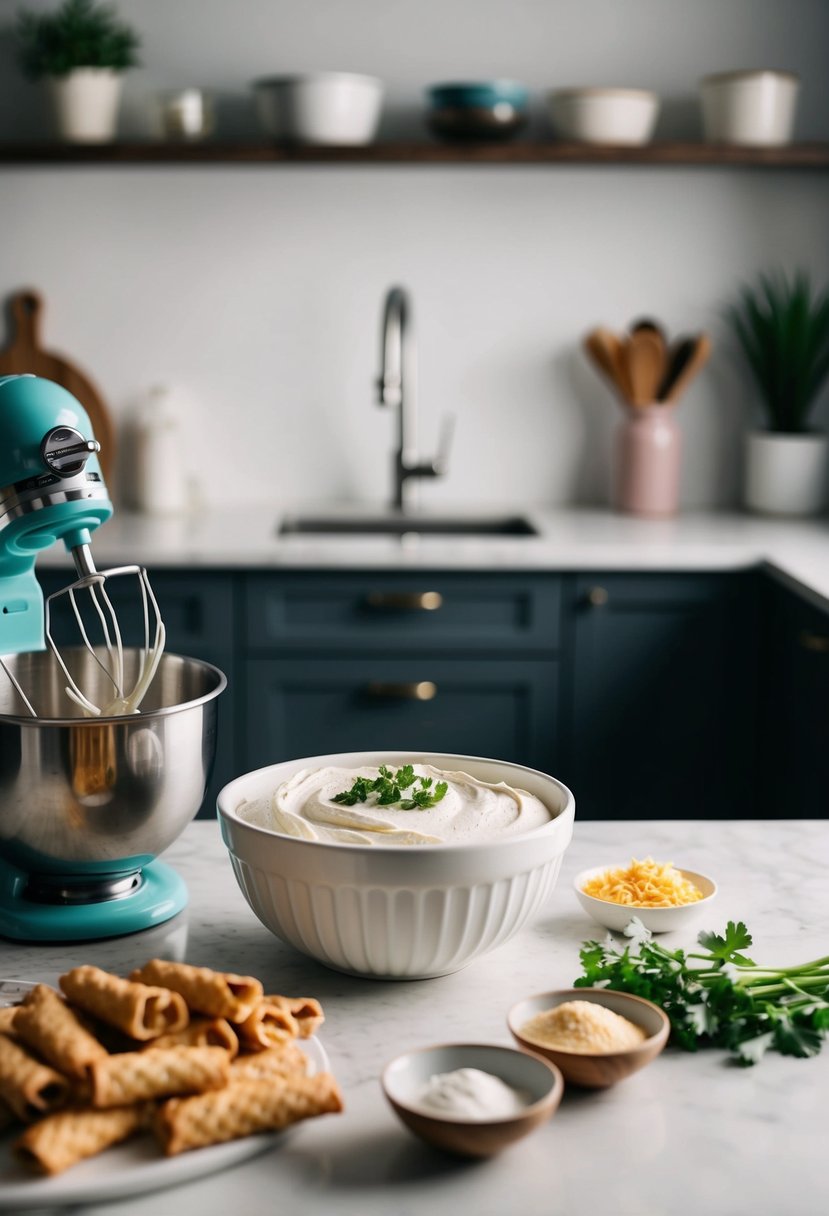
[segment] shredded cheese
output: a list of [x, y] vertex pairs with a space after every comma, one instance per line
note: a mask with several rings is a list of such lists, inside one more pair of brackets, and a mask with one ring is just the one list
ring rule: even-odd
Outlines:
[[581, 888], [586, 894], [605, 901], [635, 907], [655, 908], [681, 906], [696, 902], [703, 898], [702, 892], [676, 869], [672, 862], [660, 863], [648, 857], [641, 861], [633, 859], [627, 868], [612, 868], [587, 881]]

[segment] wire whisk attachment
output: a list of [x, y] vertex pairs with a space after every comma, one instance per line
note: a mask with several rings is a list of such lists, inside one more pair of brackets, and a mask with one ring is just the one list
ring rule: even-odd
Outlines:
[[[164, 651], [166, 632], [146, 569], [133, 564], [97, 572], [87, 545], [73, 550], [77, 568], [83, 573], [76, 581], [49, 596], [45, 604], [45, 639], [67, 681], [66, 695], [91, 716], [119, 716], [137, 713], [154, 677]], [[113, 695], [98, 705], [81, 689], [66, 664], [52, 633], [53, 603], [65, 596], [68, 600], [84, 646], [104, 675]], [[130, 688], [125, 687], [125, 655], [118, 615], [106, 587], [111, 578], [134, 575], [138, 581], [143, 617], [143, 641], [137, 673]], [[104, 644], [95, 645], [90, 636], [90, 627], [96, 629]]]

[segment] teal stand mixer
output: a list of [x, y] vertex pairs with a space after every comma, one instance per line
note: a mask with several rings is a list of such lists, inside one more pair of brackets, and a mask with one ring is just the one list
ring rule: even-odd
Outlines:
[[[210, 664], [164, 652], [164, 625], [145, 569], [133, 565], [98, 572], [91, 554], [92, 534], [113, 512], [97, 456], [99, 448], [85, 410], [68, 391], [46, 379], [23, 375], [0, 378], [0, 937], [29, 941], [75, 941], [115, 936], [160, 924], [182, 910], [188, 898], [183, 881], [168, 865], [155, 859], [182, 831], [201, 805], [215, 752], [217, 699], [227, 684], [224, 675]], [[60, 541], [71, 555], [78, 578], [45, 601], [35, 573], [37, 554]], [[119, 618], [135, 615], [115, 608], [107, 585], [116, 578], [134, 579], [143, 628], [137, 644], [127, 646]], [[68, 624], [80, 645], [59, 646]]]

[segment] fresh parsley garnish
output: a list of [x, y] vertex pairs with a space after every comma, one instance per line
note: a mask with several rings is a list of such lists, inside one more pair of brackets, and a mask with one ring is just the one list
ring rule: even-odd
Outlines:
[[729, 922], [723, 934], [700, 932], [698, 940], [705, 953], [671, 951], [657, 943], [635, 917], [625, 933], [631, 940], [623, 947], [618, 947], [610, 936], [602, 943], [586, 941], [579, 952], [583, 973], [575, 982], [575, 987], [605, 987], [641, 996], [661, 1006], [670, 1018], [673, 1042], [689, 1052], [706, 1047], [728, 1048], [740, 1064], [756, 1064], [769, 1048], [788, 1055], [804, 1057], [817, 1054], [829, 1028], [829, 956], [790, 968], [769, 968], [756, 965], [743, 951], [753, 941], [744, 922]]
[[380, 766], [378, 778], [357, 777], [349, 790], [342, 791], [332, 797], [332, 801], [339, 804], [349, 806], [367, 802], [376, 794], [373, 805], [386, 806], [397, 806], [405, 810], [431, 808], [442, 800], [449, 788], [446, 781], [433, 782], [433, 778], [416, 776], [412, 764], [406, 764], [394, 772], [387, 766]]

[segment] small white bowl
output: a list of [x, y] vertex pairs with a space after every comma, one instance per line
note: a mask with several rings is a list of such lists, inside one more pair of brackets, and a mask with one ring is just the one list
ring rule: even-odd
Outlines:
[[[563, 1076], [557, 1066], [536, 1054], [497, 1045], [479, 1044], [447, 1044], [413, 1050], [394, 1059], [384, 1069], [381, 1082], [386, 1098], [400, 1119], [413, 1133], [434, 1146], [460, 1155], [483, 1157], [495, 1154], [547, 1121], [557, 1109], [564, 1090]], [[418, 1095], [433, 1075], [451, 1072], [463, 1068], [474, 1068], [497, 1077], [509, 1086], [526, 1094], [528, 1102], [515, 1114], [482, 1120], [440, 1114], [418, 1103]]]
[[700, 89], [704, 134], [707, 141], [753, 146], [777, 146], [789, 143], [793, 135], [799, 79], [791, 73], [766, 70], [721, 73], [705, 77], [700, 81]]
[[548, 95], [550, 116], [559, 135], [565, 138], [583, 142], [617, 145], [643, 145], [652, 138], [660, 107], [660, 100], [657, 94], [647, 90], [622, 88], [582, 88], [576, 89], [555, 90]]
[[[242, 775], [219, 791], [217, 806], [220, 828], [238, 884], [254, 913], [271, 932], [309, 956], [345, 973], [388, 979], [423, 979], [451, 973], [510, 939], [550, 897], [572, 834], [575, 805], [572, 793], [553, 777], [519, 765], [492, 759], [414, 751], [359, 752], [291, 760]], [[528, 833], [472, 844], [446, 844], [415, 847], [334, 843], [281, 835], [249, 823], [236, 813], [242, 802], [268, 796], [298, 770], [333, 765], [351, 768], [409, 763], [431, 764], [441, 770], [462, 771], [488, 782], [502, 781], [536, 795], [554, 814], [550, 822]]]
[[655, 934], [683, 928], [697, 919], [703, 911], [708, 909], [717, 894], [717, 885], [710, 877], [681, 868], [678, 872], [702, 892], [703, 898], [691, 904], [661, 908], [638, 907], [619, 904], [597, 898], [586, 893], [583, 889], [585, 883], [615, 867], [611, 864], [582, 871], [574, 880], [574, 888], [581, 905], [591, 918], [606, 928], [620, 932], [626, 927], [633, 917], [637, 917], [645, 927]]
[[267, 78], [254, 81], [253, 85], [258, 116], [265, 133], [276, 139], [310, 144], [363, 145], [371, 142], [376, 134], [380, 119], [384, 90], [383, 82], [375, 77], [343, 72], [322, 72], [303, 75]]

